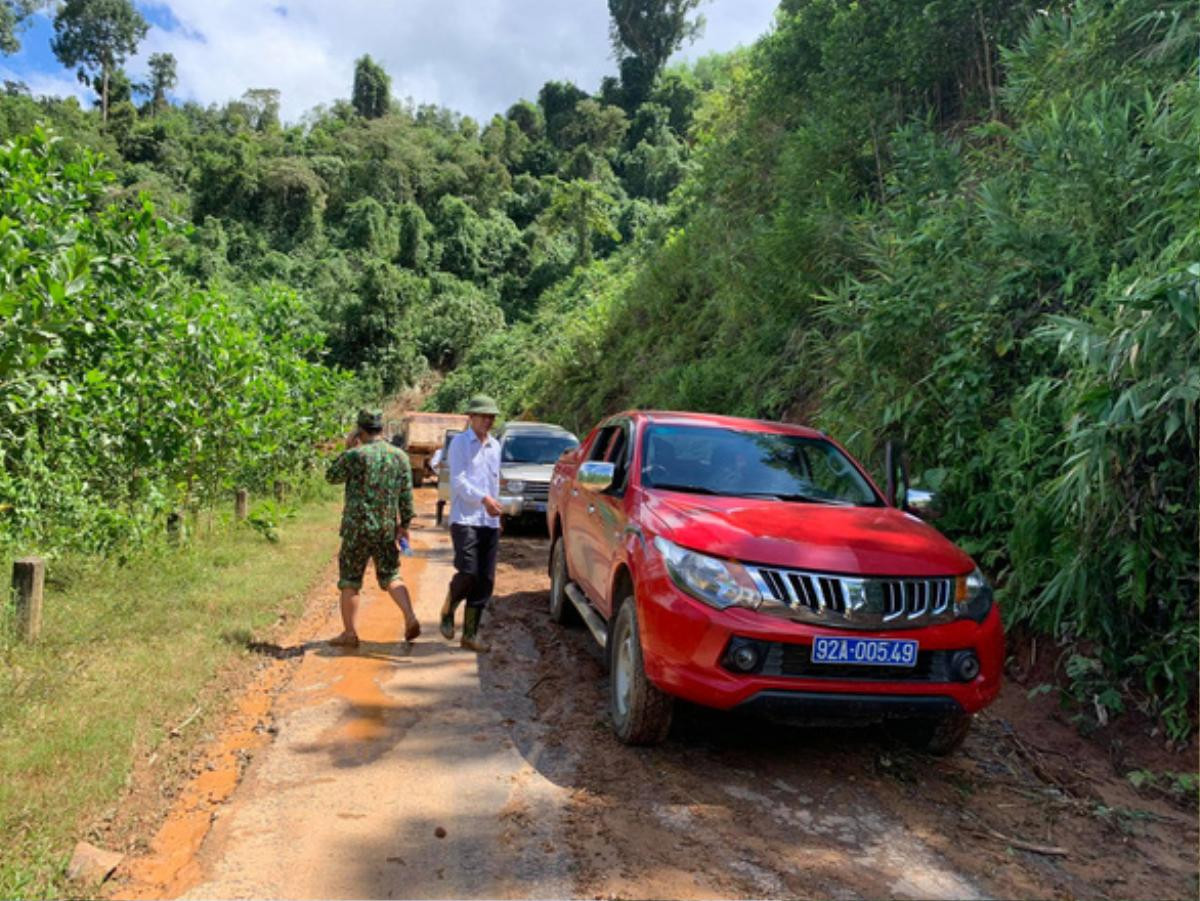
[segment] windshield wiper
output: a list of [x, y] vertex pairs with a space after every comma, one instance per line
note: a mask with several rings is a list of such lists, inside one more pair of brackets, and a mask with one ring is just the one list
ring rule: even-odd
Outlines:
[[698, 494], [716, 496], [724, 496], [724, 492], [719, 492], [702, 486], [665, 483], [656, 483], [648, 486], [652, 488]]
[[769, 498], [787, 502], [795, 502], [814, 503], [841, 506], [853, 506], [852, 502], [836, 498], [825, 498], [804, 494], [793, 493], [793, 494], [774, 492], [739, 492], [736, 496], [760, 498]]

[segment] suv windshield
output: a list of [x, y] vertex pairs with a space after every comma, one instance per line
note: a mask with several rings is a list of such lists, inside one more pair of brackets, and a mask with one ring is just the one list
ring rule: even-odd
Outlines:
[[505, 437], [502, 446], [502, 463], [539, 464], [547, 464], [556, 462], [562, 453], [577, 446], [579, 442], [574, 436], [567, 434], [516, 434]]
[[759, 497], [789, 501], [878, 507], [883, 503], [847, 456], [823, 439], [783, 434], [739, 431], [722, 427], [658, 425], [647, 429], [643, 451], [642, 483], [647, 487], [711, 495]]

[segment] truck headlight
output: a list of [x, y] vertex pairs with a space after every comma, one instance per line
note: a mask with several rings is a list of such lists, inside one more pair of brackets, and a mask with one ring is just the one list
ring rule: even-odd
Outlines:
[[969, 618], [977, 622], [982, 622], [990, 611], [992, 604], [992, 589], [977, 566], [970, 574], [957, 577], [955, 584], [955, 602], [957, 615], [961, 618]]
[[524, 492], [525, 484], [522, 480], [506, 480], [502, 479], [500, 483], [500, 488], [502, 493], [506, 493], [512, 495], [519, 495]]
[[736, 562], [723, 560], [684, 549], [660, 536], [654, 539], [654, 544], [663, 557], [670, 577], [677, 586], [696, 599], [718, 610], [738, 605], [756, 611], [762, 603], [762, 597], [745, 568]]

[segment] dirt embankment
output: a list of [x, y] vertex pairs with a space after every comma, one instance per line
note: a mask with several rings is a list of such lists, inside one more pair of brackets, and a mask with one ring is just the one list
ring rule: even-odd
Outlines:
[[[268, 740], [241, 752], [244, 774], [237, 791], [209, 795], [200, 842], [186, 829], [186, 849], [165, 825], [154, 851], [175, 876], [134, 880], [147, 858], [126, 867], [115, 895], [398, 897], [1194, 897], [1197, 877], [1196, 811], [1137, 794], [1122, 775], [1136, 754], [1114, 764], [1104, 747], [1079, 737], [1045, 697], [1030, 701], [1020, 685], [1009, 685], [956, 756], [941, 761], [911, 753], [871, 730], [783, 727], [684, 708], [670, 739], [658, 749], [630, 749], [617, 743], [608, 724], [605, 672], [599, 651], [586, 630], [557, 628], [547, 620], [546, 538], [531, 534], [505, 535], [495, 601], [487, 628], [494, 651], [479, 659], [436, 636], [435, 617], [449, 572], [447, 535], [432, 525], [433, 491], [423, 490], [416, 543], [420, 556], [405, 566], [427, 633], [409, 650], [398, 641], [400, 617], [373, 586], [364, 599], [364, 647], [357, 653], [332, 653], [320, 639], [336, 632], [329, 583], [317, 590], [305, 632], [279, 651], [286, 674], [256, 735]], [[206, 769], [180, 795], [193, 798]], [[1159, 762], [1188, 770], [1195, 761]]]

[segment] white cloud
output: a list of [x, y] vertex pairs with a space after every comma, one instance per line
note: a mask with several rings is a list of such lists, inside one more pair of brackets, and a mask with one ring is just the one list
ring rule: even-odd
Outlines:
[[[549, 79], [571, 80], [593, 92], [603, 76], [616, 72], [608, 40], [607, 0], [155, 0], [142, 5], [168, 11], [178, 24], [170, 30], [153, 27], [128, 69], [141, 73], [151, 52], [172, 52], [178, 61], [178, 96], [204, 103], [223, 103], [250, 88], [280, 88], [284, 119], [294, 121], [314, 106], [350, 96], [354, 60], [366, 52], [383, 64], [393, 79], [393, 93], [423, 103], [437, 103], [484, 120], [522, 97], [534, 99], [540, 86]], [[777, 0], [713, 0], [702, 7], [709, 24], [703, 41], [683, 52], [689, 57], [750, 42], [769, 27]]]
[[21, 73], [0, 64], [0, 82], [9, 81], [25, 83], [34, 97], [50, 96], [55, 97], [76, 97], [85, 108], [90, 107], [95, 96], [94, 92], [74, 78], [64, 75], [40, 72]]

